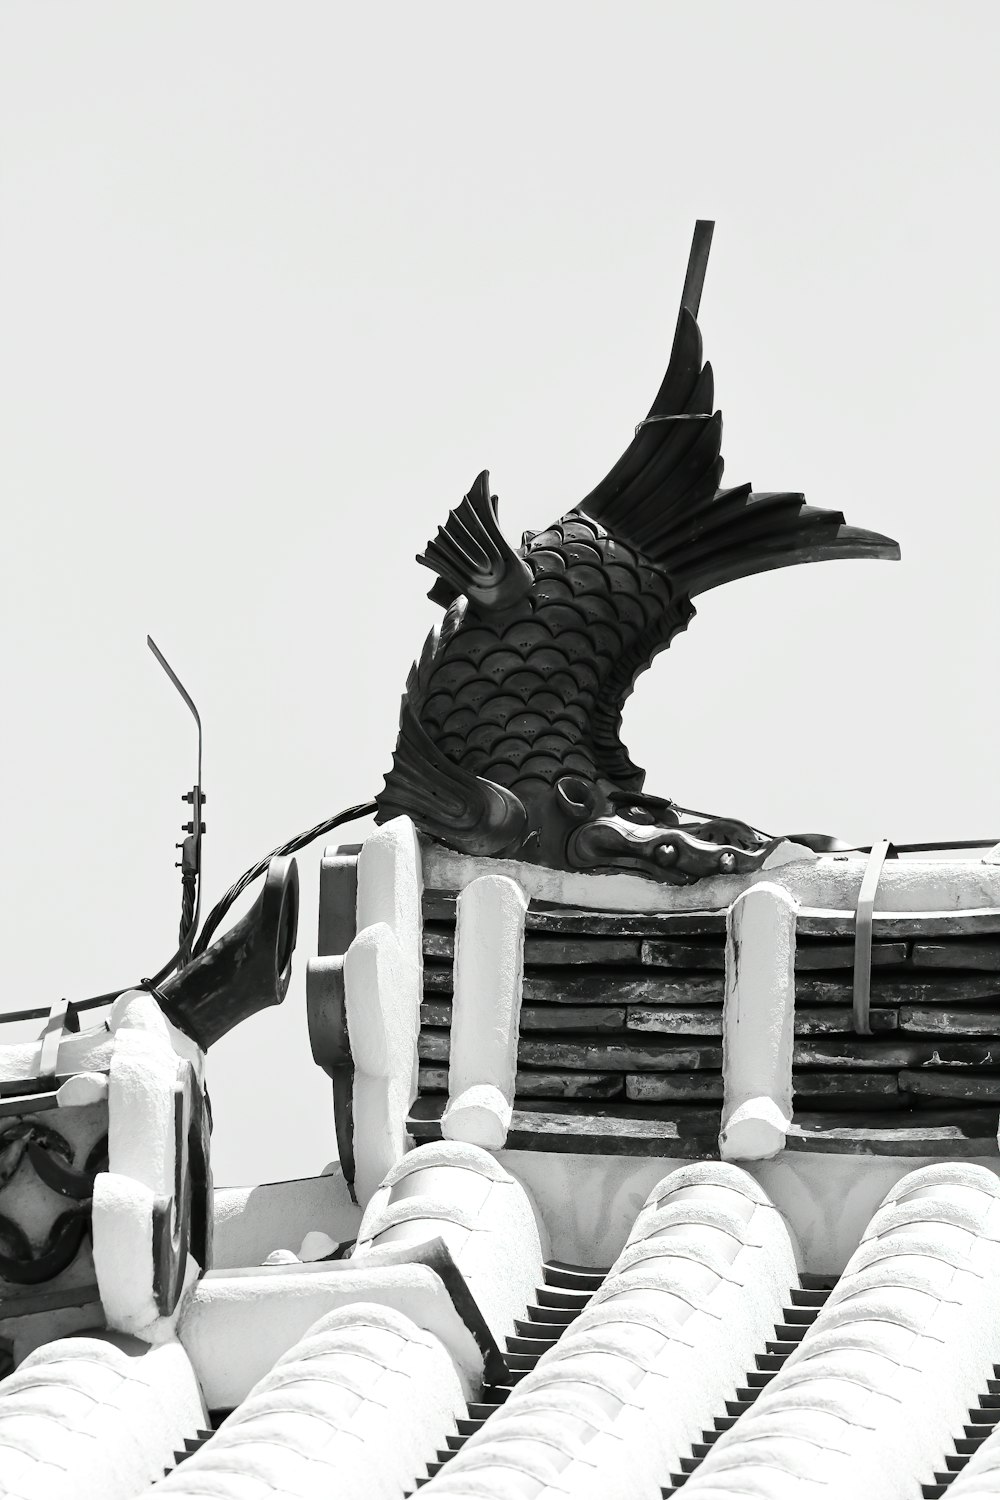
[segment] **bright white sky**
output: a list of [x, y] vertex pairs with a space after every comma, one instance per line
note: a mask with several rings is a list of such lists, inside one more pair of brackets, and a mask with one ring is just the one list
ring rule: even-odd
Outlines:
[[[207, 904], [269, 847], [378, 788], [390, 758], [405, 672], [435, 614], [414, 555], [486, 465], [512, 539], [568, 510], [611, 466], [650, 404], [668, 352], [694, 218], [718, 220], [701, 317], [726, 423], [727, 480], [794, 489], [902, 542], [903, 564], [844, 563], [762, 576], [701, 599], [699, 619], [645, 678], [626, 714], [626, 738], [652, 792], [778, 830], [820, 829], [856, 840], [998, 836], [996, 514], [990, 449], [997, 395], [997, 51], [1000, 11], [995, 3], [721, 3], [289, 4], [6, 0], [0, 9], [0, 477], [3, 500], [3, 1009], [121, 986], [159, 966], [174, 946], [179, 897], [173, 849], [194, 769], [194, 728], [144, 644], [150, 630], [198, 700], [206, 727]], [[256, 1181], [317, 1171], [335, 1154], [328, 1084], [310, 1060], [304, 1010], [304, 962], [315, 949], [317, 845], [300, 856], [304, 901], [295, 979], [284, 1008], [249, 1021], [211, 1052], [217, 1182]]]

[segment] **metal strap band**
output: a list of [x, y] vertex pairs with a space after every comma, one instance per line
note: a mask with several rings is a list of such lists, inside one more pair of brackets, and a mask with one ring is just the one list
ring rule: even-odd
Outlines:
[[35, 1076], [40, 1079], [54, 1078], [57, 1073], [59, 1048], [65, 1031], [70, 1002], [65, 998], [61, 998], [52, 1003], [46, 1025], [41, 1035], [41, 1044], [36, 1064]]
[[873, 844], [861, 884], [856, 911], [853, 989], [853, 1019], [855, 1032], [860, 1035], [871, 1035], [870, 1006], [873, 917], [876, 891], [884, 862], [892, 847], [889, 840], [883, 839]]

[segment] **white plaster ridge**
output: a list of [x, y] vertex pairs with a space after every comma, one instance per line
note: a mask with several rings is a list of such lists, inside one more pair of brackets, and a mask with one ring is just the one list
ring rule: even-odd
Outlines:
[[463, 1393], [450, 1356], [439, 1340], [393, 1308], [359, 1301], [321, 1318], [269, 1371], [205, 1446], [147, 1493], [151, 1496], [215, 1497], [219, 1500], [258, 1500], [278, 1496], [288, 1500], [395, 1500], [412, 1487], [429, 1454], [442, 1444], [463, 1406]]
[[458, 898], [449, 1075], [449, 1099], [441, 1122], [443, 1137], [497, 1150], [503, 1146], [511, 1119], [515, 1087], [523, 971], [524, 928], [527, 900], [519, 885], [504, 876], [484, 875], [467, 885]]
[[198, 1384], [184, 1349], [175, 1341], [152, 1347], [121, 1335], [94, 1334], [55, 1340], [29, 1354], [15, 1372], [0, 1383], [0, 1497], [4, 1500], [129, 1500], [162, 1474], [183, 1442], [208, 1424]]
[[748, 1173], [728, 1163], [699, 1163], [679, 1168], [652, 1189], [617, 1262], [590, 1303], [493, 1416], [425, 1487], [426, 1493], [497, 1500], [657, 1500], [666, 1475], [721, 1409], [777, 1321], [789, 1288], [798, 1278], [796, 1248], [783, 1219]]
[[[59, 1044], [56, 1066], [59, 1075], [63, 1076], [81, 1071], [105, 1073], [109, 1066], [114, 1043], [108, 1029], [103, 1024], [84, 1030], [77, 1034], [64, 1032]], [[0, 1080], [13, 1084], [37, 1077], [40, 1058], [41, 1041], [24, 1041], [0, 1045]]]
[[482, 1353], [438, 1275], [423, 1264], [385, 1264], [378, 1251], [421, 1246], [436, 1238], [444, 1240], [498, 1344], [510, 1333], [539, 1280], [548, 1245], [528, 1193], [485, 1151], [468, 1144], [443, 1142], [425, 1146], [401, 1158], [369, 1203], [360, 1226], [356, 1250], [349, 1261], [252, 1268], [207, 1276], [194, 1288], [178, 1328], [212, 1409], [236, 1407], [318, 1318], [329, 1312], [362, 1301], [393, 1309], [436, 1337], [448, 1351], [457, 1379], [470, 1396], [482, 1376]]
[[[554, 1258], [573, 1263], [611, 1264], [624, 1244], [638, 1208], [653, 1185], [682, 1161], [675, 1159], [505, 1149], [498, 1159], [530, 1189], [550, 1230]], [[853, 1254], [869, 1220], [895, 1182], [920, 1166], [932, 1164], [933, 1158], [787, 1150], [774, 1159], [743, 1164], [789, 1222], [801, 1250], [805, 1272], [839, 1274]], [[1000, 1173], [1000, 1156], [976, 1158], [975, 1163], [996, 1176]]]
[[[401, 946], [410, 950], [422, 932], [422, 860], [415, 827], [408, 817], [398, 817], [376, 828], [363, 842], [357, 860], [357, 931], [383, 921], [392, 928]], [[423, 950], [417, 940], [415, 957]]]
[[397, 818], [377, 829], [364, 843], [358, 857], [357, 934], [348, 951], [344, 963], [345, 1000], [352, 1055], [355, 1063], [354, 1102], [355, 1189], [363, 1205], [387, 1171], [412, 1144], [404, 1126], [417, 1089], [418, 1058], [417, 1053], [423, 982], [422, 937], [422, 881], [420, 852], [414, 827], [409, 818]]
[[405, 1153], [411, 1143], [405, 1124], [415, 1092], [411, 1077], [419, 1032], [419, 1003], [414, 1003], [407, 963], [391, 927], [380, 922], [361, 931], [348, 950], [344, 965], [346, 1014], [354, 1063], [353, 1106], [355, 1156], [355, 1187], [360, 1203], [366, 1203], [388, 1170]]
[[[750, 876], [710, 876], [687, 886], [661, 884], [638, 875], [564, 872], [517, 861], [466, 857], [422, 838], [424, 878], [428, 890], [460, 890], [482, 873], [504, 874], [516, 881], [530, 898], [575, 907], [626, 912], [711, 910], [724, 912], [742, 892], [764, 881], [779, 885], [804, 906], [855, 912], [868, 855], [819, 856], [793, 843], [782, 844], [762, 870]], [[887, 861], [879, 881], [875, 912], [916, 912], [1000, 907], [1000, 865], [974, 858], [904, 859]]]
[[544, 1227], [528, 1191], [486, 1151], [470, 1143], [438, 1142], [420, 1147], [400, 1160], [368, 1204], [359, 1230], [356, 1254], [389, 1245], [422, 1244], [438, 1236], [445, 1242], [498, 1344], [514, 1329], [514, 1319], [521, 1316], [539, 1280], [549, 1245]]
[[796, 904], [786, 891], [771, 882], [756, 885], [738, 897], [728, 913], [725, 994], [723, 1017], [723, 1074], [724, 1100], [719, 1141], [721, 1157], [731, 1160], [760, 1160], [776, 1155], [784, 1146], [792, 1115], [792, 1061], [794, 1037], [795, 977], [794, 973]]
[[753, 1495], [785, 1500], [816, 1494], [826, 1500], [853, 1500], [862, 1495], [878, 1495], [881, 1500], [912, 1500], [916, 1482], [938, 1469], [992, 1368], [1000, 1316], [1000, 1187], [994, 1174], [972, 1164], [944, 1163], [922, 1168], [903, 1177], [888, 1193], [823, 1310], [787, 1362], [730, 1431], [723, 1434], [685, 1485], [685, 1500], [712, 1500]]
[[426, 1265], [391, 1266], [353, 1262], [341, 1263], [293, 1263], [204, 1278], [194, 1290], [178, 1331], [200, 1380], [209, 1409], [237, 1408], [253, 1387], [299, 1341], [319, 1318], [362, 1301], [395, 1310], [435, 1337], [447, 1350], [458, 1380], [467, 1393], [475, 1389], [482, 1374], [482, 1354], [437, 1274]]
[[[141, 990], [121, 995], [112, 1008], [110, 1023], [115, 1040], [110, 1062], [108, 1101], [108, 1171], [96, 1175], [92, 1211], [93, 1259], [108, 1327], [153, 1342], [172, 1338], [178, 1307], [161, 1317], [154, 1288], [153, 1227], [155, 1204], [175, 1199], [175, 1089], [182, 1089], [188, 1110], [192, 1107], [194, 1090], [202, 1087], [204, 1054], [166, 1020], [152, 996]], [[182, 1287], [190, 1287], [200, 1271], [184, 1244], [179, 1251], [186, 1259]]]
[[214, 1198], [213, 1268], [258, 1267], [272, 1250], [296, 1247], [310, 1230], [325, 1232], [338, 1243], [355, 1239], [360, 1219], [360, 1209], [352, 1202], [340, 1169], [317, 1177], [245, 1187], [216, 1188]]
[[[193, 1041], [166, 1019], [148, 991], [124, 991], [109, 1009], [107, 1021], [76, 1033], [63, 1031], [53, 1069], [60, 1076], [85, 1073], [92, 1075], [105, 1074], [109, 1069], [118, 1031], [122, 1028], [153, 1030], [168, 1038], [178, 1056], [192, 1062], [200, 1076], [204, 1056]], [[15, 1083], [38, 1077], [42, 1040], [0, 1044], [0, 1081]], [[74, 1090], [59, 1101], [69, 1103]]]

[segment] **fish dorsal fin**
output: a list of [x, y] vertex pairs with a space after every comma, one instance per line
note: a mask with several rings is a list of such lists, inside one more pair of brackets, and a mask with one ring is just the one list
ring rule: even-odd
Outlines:
[[508, 609], [527, 593], [532, 584], [532, 575], [523, 559], [502, 535], [498, 523], [495, 498], [489, 494], [489, 472], [483, 471], [459, 506], [451, 511], [445, 524], [416, 560], [437, 574], [438, 580], [429, 592], [430, 599], [447, 607], [459, 594], [467, 596], [481, 614]]

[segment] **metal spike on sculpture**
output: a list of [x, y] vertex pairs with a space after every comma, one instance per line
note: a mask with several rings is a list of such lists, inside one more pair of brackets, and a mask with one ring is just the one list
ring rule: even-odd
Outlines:
[[778, 842], [736, 820], [715, 818], [684, 822], [677, 802], [643, 794], [644, 772], [632, 762], [620, 738], [622, 707], [639, 675], [693, 618], [693, 597], [733, 580], [779, 567], [838, 558], [899, 558], [899, 546], [887, 537], [846, 525], [842, 513], [808, 507], [802, 494], [754, 492], [749, 484], [722, 489], [721, 414], [713, 409], [713, 379], [696, 321], [713, 225], [701, 220], [696, 227], [668, 369], [647, 416], [613, 469], [578, 506], [540, 532], [527, 532], [518, 550], [503, 537], [486, 471], [417, 560], [439, 575], [429, 596], [446, 609], [443, 625], [431, 634], [407, 681], [394, 760], [378, 802], [379, 820], [406, 813], [430, 837], [466, 854], [508, 857], [561, 869], [636, 871], [657, 880], [685, 884], [708, 875], [758, 869]]

